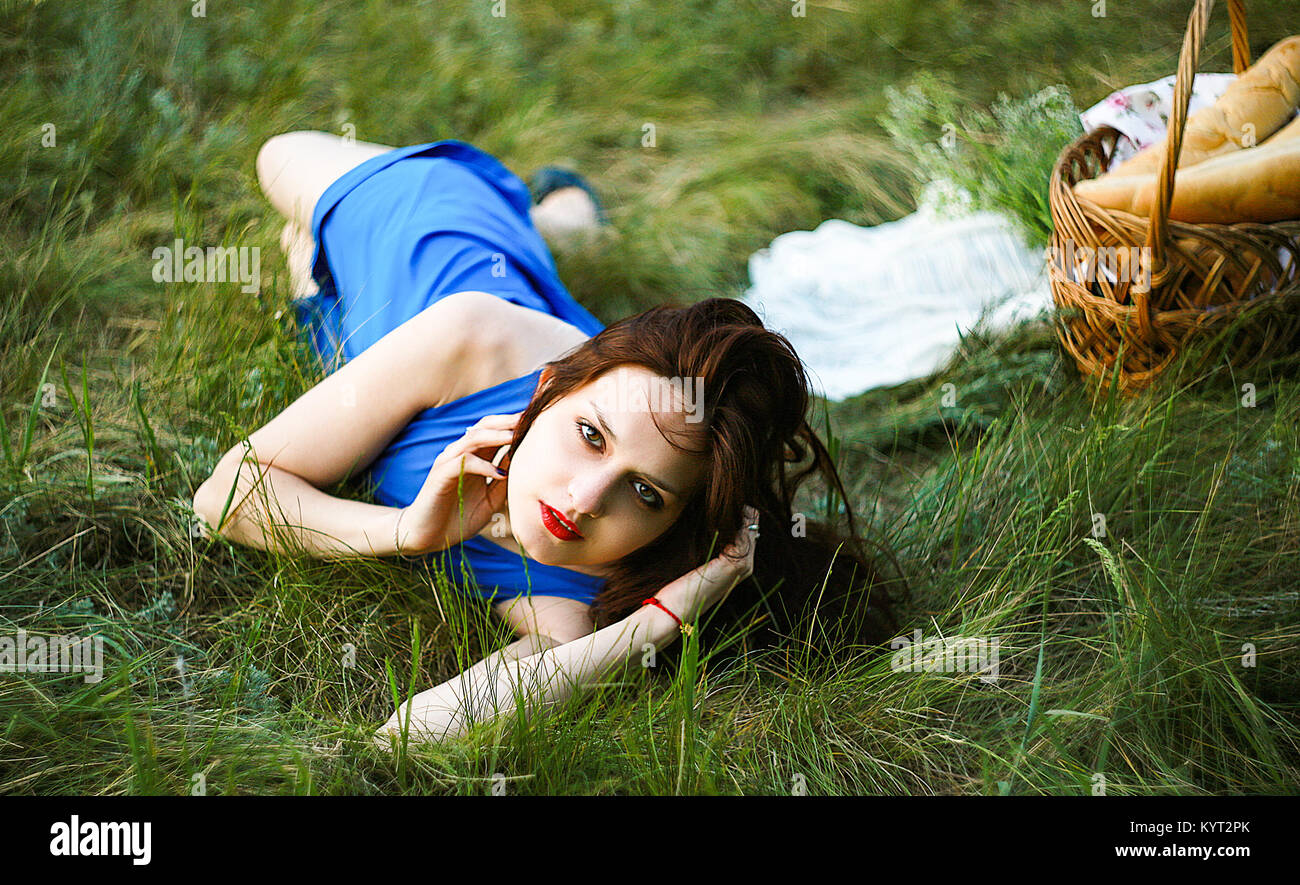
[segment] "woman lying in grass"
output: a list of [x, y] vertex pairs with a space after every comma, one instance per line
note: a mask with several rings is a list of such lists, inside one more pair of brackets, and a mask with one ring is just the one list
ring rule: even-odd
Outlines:
[[[579, 187], [563, 187], [533, 207], [524, 183], [489, 154], [457, 140], [397, 148], [348, 141], [325, 133], [295, 131], [269, 140], [257, 156], [258, 177], [270, 202], [290, 220], [283, 239], [296, 279], [298, 318], [330, 374], [271, 421], [225, 455], [194, 497], [195, 512], [230, 540], [267, 549], [284, 546], [322, 557], [435, 556], [457, 588], [488, 600], [521, 638], [454, 679], [416, 695], [379, 730], [380, 741], [406, 728], [414, 740], [440, 740], [514, 707], [517, 693], [530, 708], [554, 703], [642, 658], [646, 642], [661, 651], [725, 598], [731, 621], [750, 620], [749, 644], [810, 642], [803, 618], [816, 605], [817, 639], [833, 633], [838, 643], [879, 644], [897, 632], [886, 597], [858, 539], [851, 512], [847, 539], [793, 511], [795, 490], [815, 471], [847, 501], [830, 455], [806, 420], [811, 398], [803, 366], [789, 344], [739, 301], [715, 298], [688, 307], [662, 306], [604, 327], [564, 290], [539, 227], [558, 239], [590, 226], [600, 213]], [[375, 504], [336, 498], [320, 491], [364, 469], [375, 484]], [[710, 615], [710, 630], [729, 621]]]

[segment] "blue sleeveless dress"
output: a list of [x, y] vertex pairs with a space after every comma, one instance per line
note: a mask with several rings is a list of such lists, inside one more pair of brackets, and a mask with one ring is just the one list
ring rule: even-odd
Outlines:
[[[530, 195], [524, 182], [491, 155], [456, 139], [394, 149], [365, 161], [329, 185], [315, 207], [311, 226], [315, 247], [311, 270], [320, 292], [293, 302], [303, 338], [331, 373], [392, 330], [447, 294], [468, 290], [489, 292], [513, 303], [550, 314], [593, 336], [605, 327], [562, 286], [550, 251], [530, 220]], [[540, 378], [541, 369], [417, 414], [368, 468], [377, 503], [401, 508], [414, 501], [437, 455], [484, 415], [520, 412], [527, 406]], [[476, 536], [452, 548], [431, 555], [457, 588], [485, 599], [503, 599], [532, 594], [567, 597], [591, 604], [604, 581], [578, 572], [533, 561]]]

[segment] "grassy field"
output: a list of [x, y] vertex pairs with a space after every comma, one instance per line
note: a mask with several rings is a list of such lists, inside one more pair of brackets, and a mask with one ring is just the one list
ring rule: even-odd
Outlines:
[[[912, 211], [923, 148], [885, 125], [921, 71], [935, 75], [953, 108], [985, 108], [1062, 83], [1081, 109], [1118, 87], [1172, 73], [1190, 2], [1111, 3], [1101, 18], [1083, 0], [810, 0], [799, 17], [788, 2], [527, 3], [511, 0], [500, 18], [487, 0], [410, 3], [281, 0], [255, 4], [123, 3], [7, 2], [0, 17], [0, 169], [0, 440], [0, 631], [104, 636], [104, 681], [37, 672], [0, 675], [0, 793], [419, 793], [740, 794], [1022, 794], [1295, 793], [1299, 777], [1300, 396], [1294, 356], [1238, 372], [1180, 376], [1134, 400], [1092, 399], [1047, 329], [1029, 327], [1001, 340], [968, 339], [959, 357], [936, 376], [829, 405], [831, 431], [858, 510], [899, 559], [913, 590], [900, 618], [909, 634], [998, 637], [1001, 673], [992, 683], [964, 673], [891, 672], [888, 659], [849, 649], [830, 666], [776, 651], [722, 665], [702, 649], [509, 730], [486, 723], [465, 739], [392, 757], [366, 745], [400, 693], [440, 683], [507, 639], [504, 628], [432, 577], [391, 561], [330, 562], [270, 554], [195, 537], [187, 503], [218, 457], [318, 381], [295, 338], [276, 215], [257, 189], [253, 156], [266, 137], [292, 129], [323, 129], [396, 145], [456, 137], [483, 147], [522, 175], [545, 163], [572, 163], [608, 196], [615, 234], [598, 247], [557, 256], [562, 280], [604, 322], [663, 301], [742, 293], [748, 255], [781, 233], [837, 218], [871, 225]], [[263, 284], [154, 282], [152, 250], [179, 237], [194, 244], [261, 247]], [[1062, 145], [1005, 119], [996, 134], [1008, 171], [1037, 178]], [[1300, 28], [1300, 2], [1248, 3], [1254, 55]], [[1225, 11], [1218, 8], [1201, 70], [1230, 70]], [[1043, 220], [1039, 195], [990, 189], [1022, 218]], [[945, 118], [920, 115], [910, 131], [938, 139]], [[943, 385], [954, 384], [958, 406], [941, 406]]]

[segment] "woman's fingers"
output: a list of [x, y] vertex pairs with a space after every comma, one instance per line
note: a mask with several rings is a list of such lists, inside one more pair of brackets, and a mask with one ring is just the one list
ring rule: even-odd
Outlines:
[[513, 427], [498, 428], [494, 427], [476, 427], [468, 429], [463, 436], [456, 442], [461, 442], [479, 439], [503, 440], [510, 441], [515, 433]]
[[749, 526], [758, 524], [758, 512], [747, 506], [745, 515], [747, 520], [733, 542], [717, 557], [702, 567], [702, 573], [708, 580], [721, 581], [745, 578], [752, 574], [758, 534], [757, 530], [751, 530]]
[[486, 415], [465, 431], [460, 438], [447, 447], [447, 451], [454, 448], [479, 447], [495, 443], [499, 445], [503, 438], [507, 443], [513, 439], [513, 432], [521, 413], [509, 415]]
[[496, 480], [503, 479], [497, 467], [489, 461], [469, 453], [464, 453], [443, 463], [449, 468], [448, 478], [457, 478], [461, 473], [479, 475]]
[[757, 510], [747, 505], [743, 511], [744, 523], [733, 542], [724, 552], [728, 557], [735, 559], [743, 557], [747, 559], [752, 567], [753, 557], [759, 535], [759, 530], [749, 526], [759, 526], [759, 515]]
[[[477, 460], [482, 461], [475, 453], [484, 449], [492, 448], [498, 451], [513, 442], [514, 430], [521, 413], [507, 415], [489, 415], [482, 418], [458, 439], [446, 447], [434, 460], [435, 466], [455, 461], [463, 456], [470, 456]], [[497, 477], [496, 469], [490, 467], [486, 472], [479, 470], [470, 471], [492, 477]]]
[[490, 415], [484, 416], [469, 429], [481, 428], [498, 429], [514, 427], [518, 422], [523, 412], [500, 415]]
[[499, 448], [511, 442], [513, 438], [513, 431], [504, 429], [471, 429], [462, 437], [446, 447], [439, 457], [443, 460], [449, 460], [465, 453], [471, 453], [477, 450], [492, 447]]
[[733, 543], [724, 551], [679, 579], [686, 595], [683, 607], [692, 617], [725, 600], [738, 584], [753, 574], [754, 554], [756, 547], [756, 532], [748, 528], [758, 523], [758, 511], [747, 507], [744, 511], [745, 522]]

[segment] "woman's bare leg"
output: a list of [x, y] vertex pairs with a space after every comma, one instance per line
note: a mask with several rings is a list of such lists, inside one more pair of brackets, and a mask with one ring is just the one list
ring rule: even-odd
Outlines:
[[[282, 231], [281, 244], [289, 267], [294, 297], [309, 295], [317, 288], [311, 277], [310, 259], [315, 247], [310, 228], [316, 204], [327, 188], [342, 175], [369, 159], [392, 150], [392, 146], [349, 139], [323, 131], [304, 130], [279, 134], [263, 144], [256, 158], [256, 169], [261, 189], [274, 207], [289, 220]], [[577, 245], [598, 226], [594, 204], [581, 188], [569, 187], [552, 192], [538, 205], [531, 208], [530, 217], [541, 235], [556, 249]]]
[[312, 277], [310, 264], [314, 249], [314, 240], [308, 231], [300, 227], [293, 221], [287, 221], [282, 231], [280, 245], [286, 259], [290, 275], [292, 298], [308, 297], [320, 289]]
[[317, 131], [294, 131], [272, 137], [260, 149], [256, 159], [256, 168], [260, 186], [269, 201], [288, 221], [282, 231], [281, 244], [289, 268], [294, 298], [309, 295], [318, 289], [311, 277], [310, 260], [315, 246], [310, 231], [312, 216], [318, 199], [334, 181], [366, 160], [392, 150], [392, 146], [346, 139], [331, 133]]
[[370, 158], [393, 150], [392, 146], [347, 139], [327, 132], [315, 131], [294, 131], [272, 137], [260, 149], [255, 163], [260, 186], [267, 198], [281, 214], [295, 222], [301, 229], [310, 230], [313, 212], [320, 197], [335, 180]]
[[[309, 230], [316, 202], [333, 181], [371, 157], [393, 150], [392, 146], [353, 140], [349, 141], [340, 136], [320, 131], [296, 131], [274, 136], [265, 143], [258, 154], [256, 165], [262, 189], [274, 207], [304, 230]], [[553, 244], [572, 238], [581, 231], [594, 230], [598, 225], [594, 203], [580, 188], [566, 187], [552, 192], [538, 205], [531, 208], [530, 215], [537, 230]]]

